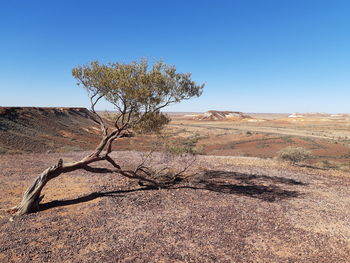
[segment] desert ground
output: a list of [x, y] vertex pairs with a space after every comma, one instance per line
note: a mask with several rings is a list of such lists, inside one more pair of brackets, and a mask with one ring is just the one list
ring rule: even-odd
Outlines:
[[[303, 147], [310, 151], [313, 156], [305, 163], [320, 168], [330, 168], [350, 171], [350, 114], [323, 114], [319, 113], [298, 115], [284, 114], [257, 114], [251, 113], [225, 118], [212, 119], [211, 114], [206, 120], [200, 117], [206, 114], [198, 113], [168, 113], [171, 119], [170, 123], [166, 128], [164, 133], [177, 141], [191, 137], [195, 137], [198, 141], [198, 147], [203, 155], [230, 156], [240, 156], [265, 158], [275, 158], [279, 151], [289, 146], [296, 147]], [[23, 108], [9, 108], [0, 108], [0, 154], [33, 153], [64, 152], [90, 150], [94, 148], [99, 140], [99, 129], [88, 110], [81, 108]], [[114, 145], [114, 150], [135, 150], [146, 151], [152, 149], [154, 142], [159, 139], [155, 136], [144, 134], [130, 138], [121, 138]], [[102, 116], [110, 115], [113, 113], [100, 112]]]
[[[285, 114], [248, 114], [250, 118], [233, 118], [229, 120], [201, 120], [196, 113], [170, 114], [172, 120], [165, 131], [178, 140], [193, 137], [197, 137], [200, 153], [196, 162], [179, 183], [158, 189], [140, 186], [137, 181], [126, 178], [118, 174], [77, 171], [63, 175], [49, 182], [43, 192], [44, 196], [39, 212], [15, 218], [5, 210], [19, 203], [24, 190], [38, 174], [61, 158], [66, 162], [79, 160], [99, 139], [93, 122], [84, 110], [18, 110], [8, 109], [0, 114], [0, 145], [2, 154], [0, 160], [0, 262], [335, 262], [350, 262], [350, 192], [349, 153], [350, 123], [348, 115], [335, 115], [313, 114], [295, 117]], [[149, 150], [157, 137], [149, 135], [130, 137], [115, 142], [113, 157], [122, 167], [133, 168], [139, 163], [142, 151]], [[288, 146], [302, 146], [312, 151], [312, 159], [301, 165], [296, 166], [276, 159], [278, 151]], [[155, 153], [154, 159], [160, 158], [161, 153]], [[110, 167], [102, 162], [101, 167]], [[182, 163], [173, 163], [174, 168]]]
[[313, 157], [307, 162], [320, 167], [333, 168], [337, 168], [349, 170], [350, 166], [350, 116], [346, 114], [315, 114], [296, 115], [301, 117], [294, 118], [289, 114], [249, 114], [252, 118], [234, 120], [232, 121], [223, 119], [202, 121], [197, 118], [186, 117], [191, 115], [174, 115], [169, 127], [180, 136], [189, 136], [194, 134], [198, 134], [199, 140], [198, 144], [202, 145], [204, 154], [214, 155], [237, 156], [251, 156], [265, 158], [272, 158], [277, 156], [279, 151], [289, 146], [296, 147], [303, 147], [311, 151]]

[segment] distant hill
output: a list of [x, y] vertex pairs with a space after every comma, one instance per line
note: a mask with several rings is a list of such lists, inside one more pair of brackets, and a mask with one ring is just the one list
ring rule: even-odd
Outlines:
[[49, 108], [27, 107], [0, 107], [0, 153], [20, 153], [29, 152], [68, 151], [91, 149], [99, 140], [99, 129], [94, 120], [93, 114], [85, 108]]
[[241, 112], [235, 111], [219, 111], [211, 110], [203, 114], [199, 114], [187, 115], [187, 117], [189, 117], [194, 120], [205, 120], [209, 121], [226, 120], [234, 120], [251, 119], [252, 117]]

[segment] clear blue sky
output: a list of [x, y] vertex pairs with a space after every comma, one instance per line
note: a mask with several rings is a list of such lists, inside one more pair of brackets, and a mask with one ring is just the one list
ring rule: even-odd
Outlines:
[[[350, 0], [247, 0], [155, 1], [113, 1], [65, 0], [47, 1], [26, 0], [1, 1], [0, 10], [0, 106], [89, 106], [85, 90], [76, 86], [70, 72], [73, 67], [97, 59], [102, 62], [113, 61], [129, 62], [144, 57], [155, 59], [162, 58], [166, 63], [175, 65], [179, 71], [192, 72], [194, 80], [207, 83], [202, 97], [171, 107], [169, 111], [237, 110], [247, 112], [350, 112]], [[102, 104], [99, 109], [106, 109], [108, 105]]]

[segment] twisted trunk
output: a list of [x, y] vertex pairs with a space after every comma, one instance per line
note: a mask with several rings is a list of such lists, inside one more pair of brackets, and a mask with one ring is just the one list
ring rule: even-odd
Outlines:
[[110, 158], [107, 154], [103, 157], [100, 156], [100, 154], [107, 143], [110, 136], [105, 135], [107, 131], [105, 127], [103, 130], [103, 135], [100, 143], [94, 151], [90, 154], [81, 160], [77, 162], [64, 165], [62, 159], [59, 160], [58, 163], [48, 168], [41, 173], [27, 189], [23, 195], [21, 202], [16, 206], [8, 211], [13, 211], [16, 215], [21, 215], [29, 213], [39, 211], [39, 204], [42, 199], [41, 192], [45, 185], [52, 179], [60, 175], [60, 174], [69, 172], [86, 167], [89, 164], [97, 161], [106, 160], [107, 157]]
[[12, 210], [15, 210], [17, 215], [22, 215], [28, 213], [34, 212], [39, 210], [39, 204], [43, 196], [41, 196], [41, 192], [46, 183], [52, 179], [58, 176], [62, 173], [62, 159], [60, 159], [58, 164], [51, 166], [41, 173], [27, 189], [23, 195], [21, 203], [16, 207]]
[[63, 166], [63, 160], [59, 159], [58, 163], [48, 168], [41, 173], [33, 182], [27, 189], [24, 193], [21, 201], [18, 205], [11, 209], [9, 209], [17, 215], [21, 215], [38, 211], [39, 209], [39, 204], [42, 199], [41, 192], [44, 187], [50, 180], [59, 176], [60, 174], [70, 172], [82, 168], [89, 163], [101, 160], [101, 158], [94, 157], [96, 158], [85, 158], [78, 162], [72, 163]]
[[[89, 155], [80, 161], [74, 163], [64, 164], [61, 158], [58, 163], [48, 168], [41, 173], [27, 189], [23, 195], [21, 202], [15, 207], [9, 210], [18, 215], [22, 215], [38, 211], [40, 208], [40, 202], [42, 199], [41, 191], [50, 180], [59, 176], [59, 175], [80, 169], [83, 169], [92, 172], [106, 172], [117, 173], [131, 179], [135, 179], [147, 182], [152, 185], [157, 185], [157, 182], [139, 175], [134, 171], [123, 171], [119, 165], [110, 157], [108, 155], [100, 156], [94, 152]], [[112, 164], [115, 169], [113, 170], [105, 168], [94, 168], [89, 166], [90, 163], [96, 162], [104, 160]]]
[[[63, 165], [62, 159], [59, 160], [58, 163], [48, 168], [40, 174], [28, 188], [23, 195], [21, 202], [15, 207], [9, 210], [17, 215], [22, 215], [38, 211], [40, 208], [39, 204], [42, 199], [41, 192], [42, 190], [49, 181], [63, 173], [67, 173], [79, 169], [91, 170], [94, 168], [87, 166], [91, 163], [104, 160], [110, 163], [116, 169], [110, 172], [115, 172], [132, 179], [136, 179], [145, 181], [152, 185], [158, 185], [155, 181], [138, 175], [133, 171], [122, 171], [121, 168], [109, 155], [112, 151], [112, 144], [114, 140], [122, 136], [122, 133], [127, 130], [130, 120], [131, 111], [126, 111], [126, 105], [124, 105], [124, 109], [122, 112], [122, 125], [120, 128], [117, 123], [115, 124], [116, 128], [109, 133], [103, 119], [95, 112], [94, 107], [97, 102], [102, 96], [98, 97], [94, 102], [92, 99], [99, 93], [97, 93], [91, 97], [92, 106], [92, 111], [96, 116], [97, 118], [95, 122], [99, 123], [101, 127], [102, 137], [100, 142], [93, 152], [92, 152], [81, 160], [80, 161]], [[124, 116], [129, 114], [125, 123], [124, 121]]]

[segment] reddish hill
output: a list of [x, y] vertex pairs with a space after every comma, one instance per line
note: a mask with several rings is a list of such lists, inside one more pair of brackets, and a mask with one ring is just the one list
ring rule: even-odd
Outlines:
[[97, 144], [99, 131], [98, 127], [94, 121], [94, 115], [84, 108], [50, 108], [28, 107], [0, 107], [0, 153], [44, 152], [51, 151], [69, 151], [89, 149]]

